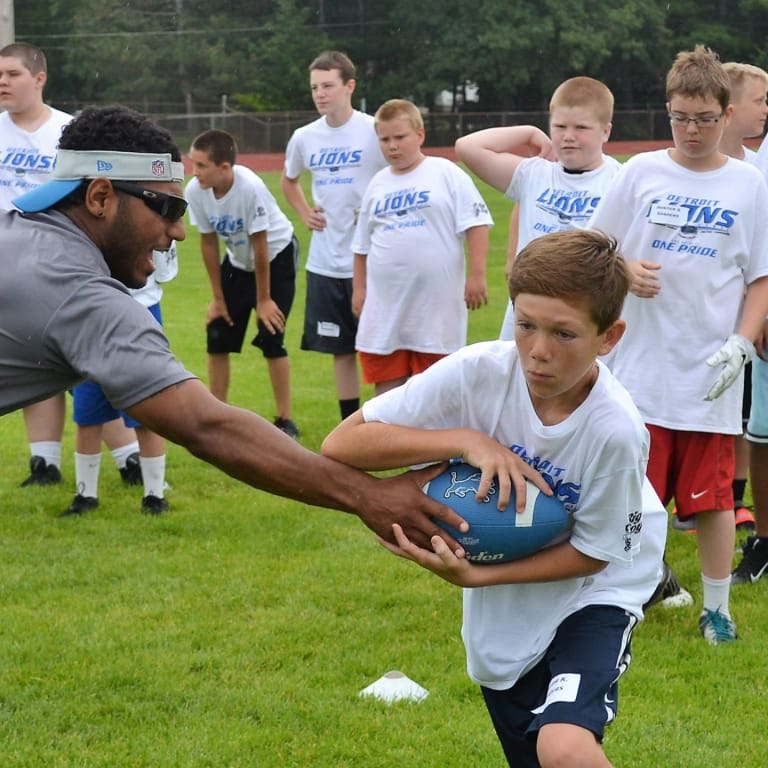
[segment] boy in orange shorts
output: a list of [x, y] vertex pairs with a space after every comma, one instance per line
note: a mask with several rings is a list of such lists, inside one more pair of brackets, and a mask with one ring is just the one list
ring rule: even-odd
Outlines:
[[[374, 176], [364, 194], [354, 240], [353, 312], [360, 318], [356, 341], [365, 383], [373, 383], [376, 395], [395, 387], [466, 344], [467, 311], [487, 304], [486, 267], [489, 228], [493, 223], [488, 209], [469, 175], [447, 159], [426, 156], [420, 151], [425, 138], [422, 116], [411, 101], [396, 99], [384, 103], [375, 114], [375, 126], [380, 144], [389, 165]], [[469, 267], [467, 274], [464, 245], [466, 239]]]

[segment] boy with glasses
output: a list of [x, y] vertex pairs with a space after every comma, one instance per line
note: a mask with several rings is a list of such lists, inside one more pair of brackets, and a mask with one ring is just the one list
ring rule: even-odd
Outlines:
[[590, 224], [616, 237], [622, 243], [631, 273], [630, 292], [623, 310], [628, 329], [615, 351], [612, 370], [632, 395], [652, 435], [648, 476], [665, 506], [674, 498], [680, 520], [696, 515], [703, 588], [703, 607], [698, 628], [712, 645], [736, 639], [736, 628], [729, 610], [730, 569], [735, 545], [733, 482], [734, 468], [734, 436], [740, 434], [744, 364], [754, 355], [754, 345], [768, 308], [768, 187], [758, 171], [746, 163], [727, 157], [719, 146], [732, 113], [729, 77], [715, 53], [699, 45], [692, 51], [680, 52], [667, 76], [667, 107], [675, 147], [637, 155], [628, 161], [604, 196]]

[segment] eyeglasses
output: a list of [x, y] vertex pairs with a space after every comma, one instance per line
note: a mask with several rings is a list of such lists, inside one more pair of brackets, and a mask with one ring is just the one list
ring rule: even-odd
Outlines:
[[669, 112], [668, 116], [672, 125], [682, 126], [686, 126], [692, 121], [697, 128], [707, 128], [715, 126], [723, 116], [722, 112], [718, 116], [708, 115], [696, 117], [691, 117], [682, 114]]
[[147, 207], [170, 222], [175, 222], [181, 219], [187, 209], [188, 203], [184, 198], [144, 188], [132, 183], [111, 180], [112, 187], [119, 191], [142, 200]]

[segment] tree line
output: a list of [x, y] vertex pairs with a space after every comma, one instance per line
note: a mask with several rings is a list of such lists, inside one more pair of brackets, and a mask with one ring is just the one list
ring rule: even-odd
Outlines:
[[364, 98], [370, 111], [390, 97], [407, 97], [430, 109], [441, 91], [451, 94], [456, 109], [482, 111], [546, 109], [550, 94], [559, 82], [574, 75], [588, 75], [604, 81], [614, 92], [618, 109], [658, 108], [664, 102], [664, 76], [677, 51], [702, 43], [717, 51], [723, 61], [744, 61], [768, 69], [768, 0], [386, 0], [184, 0], [26, 0], [15, 5], [16, 39], [41, 46], [49, 60], [48, 102], [72, 111], [89, 103], [119, 102], [155, 114], [217, 110], [224, 104], [235, 109], [259, 111], [311, 110], [307, 66], [316, 53], [329, 47], [346, 51], [358, 66], [357, 98]]

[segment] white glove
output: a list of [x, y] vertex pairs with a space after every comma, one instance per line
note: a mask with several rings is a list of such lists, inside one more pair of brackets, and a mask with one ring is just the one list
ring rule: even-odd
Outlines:
[[727, 388], [731, 386], [738, 377], [746, 363], [751, 360], [755, 353], [755, 346], [749, 339], [737, 334], [732, 334], [718, 351], [706, 360], [707, 365], [713, 366], [724, 365], [717, 380], [707, 394], [704, 400], [711, 401], [720, 396]]

